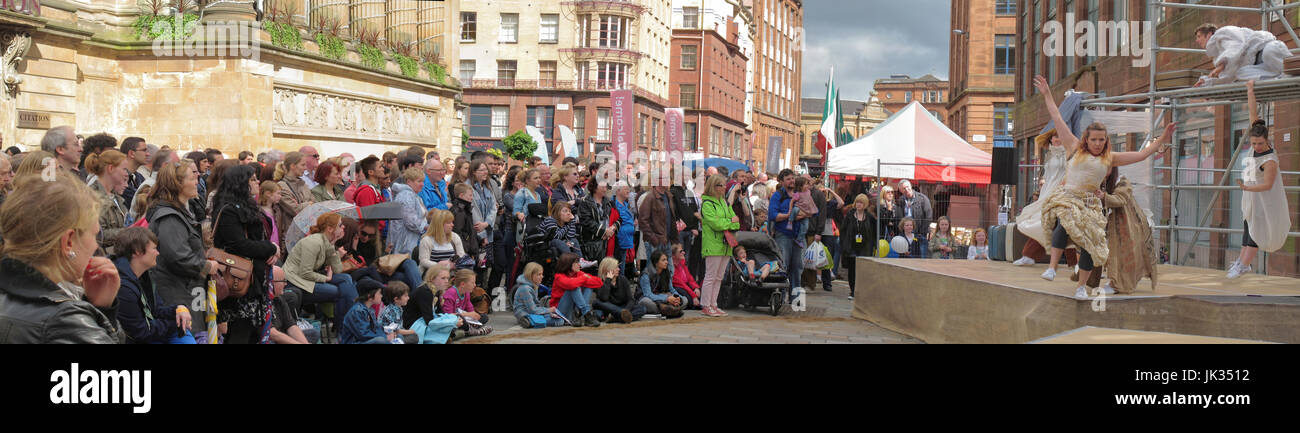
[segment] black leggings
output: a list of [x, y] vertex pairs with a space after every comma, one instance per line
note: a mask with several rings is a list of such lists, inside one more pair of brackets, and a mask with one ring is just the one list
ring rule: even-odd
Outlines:
[[[1058, 222], [1052, 234], [1051, 247], [1061, 249], [1065, 249], [1069, 241], [1069, 236], [1063, 226]], [[1087, 271], [1091, 271], [1094, 267], [1093, 261], [1091, 256], [1083, 247], [1078, 247], [1079, 256], [1078, 265], [1080, 270]]]
[[1249, 232], [1249, 226], [1247, 221], [1243, 221], [1243, 226], [1242, 247], [1249, 247], [1258, 248], [1258, 246], [1250, 235]]

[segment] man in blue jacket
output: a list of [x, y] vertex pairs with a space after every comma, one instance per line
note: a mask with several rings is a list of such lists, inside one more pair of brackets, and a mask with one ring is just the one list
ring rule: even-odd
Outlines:
[[447, 184], [445, 180], [446, 172], [445, 168], [441, 162], [434, 158], [427, 161], [424, 166], [426, 174], [424, 185], [419, 194], [426, 207], [426, 211], [434, 209], [448, 210], [448, 195]]
[[793, 302], [794, 298], [795, 288], [801, 286], [802, 259], [804, 247], [798, 237], [799, 228], [803, 223], [808, 214], [798, 213], [793, 224], [788, 224], [792, 203], [790, 190], [794, 187], [795, 174], [789, 169], [784, 169], [778, 175], [779, 188], [771, 197], [769, 202], [768, 219], [783, 262], [790, 282], [789, 288], [786, 294], [789, 302]]
[[132, 227], [121, 231], [117, 238], [117, 256], [114, 261], [118, 271], [121, 285], [117, 295], [119, 305], [117, 318], [127, 336], [127, 341], [132, 343], [171, 344], [196, 344], [196, 340], [188, 330], [192, 320], [190, 312], [184, 305], [168, 304], [159, 297], [148, 271], [158, 263], [157, 237], [148, 229], [143, 227]]

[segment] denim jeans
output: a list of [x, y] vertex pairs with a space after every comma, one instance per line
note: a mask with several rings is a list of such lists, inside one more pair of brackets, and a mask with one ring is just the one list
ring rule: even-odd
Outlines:
[[919, 258], [930, 258], [930, 254], [928, 246], [928, 238], [926, 233], [915, 233], [916, 241], [920, 243], [920, 247], [921, 253]]
[[315, 283], [314, 292], [308, 292], [299, 288], [290, 286], [295, 290], [301, 291], [301, 302], [305, 304], [310, 303], [335, 302], [335, 325], [340, 328], [346, 313], [350, 311], [358, 296], [357, 288], [350, 275], [343, 273], [336, 273], [328, 283]]
[[794, 289], [801, 286], [802, 261], [803, 249], [799, 245], [794, 238], [789, 237], [777, 231], [775, 238], [783, 262], [786, 268], [787, 276], [790, 282], [789, 288], [786, 290], [787, 299], [792, 302], [793, 298]]
[[582, 253], [580, 248], [570, 246], [565, 241], [558, 239], [554, 239], [550, 241], [550, 245], [557, 258], [564, 253], [572, 253], [576, 254], [580, 257], [582, 257]]
[[627, 249], [618, 248], [616, 245], [613, 257], [619, 261], [619, 273], [630, 280], [633, 279], [627, 271], [626, 263], [627, 263]]
[[592, 294], [592, 289], [588, 288], [578, 288], [578, 289], [566, 291], [562, 296], [557, 305], [557, 311], [572, 321], [576, 318], [589, 312], [591, 308], [589, 299]]
[[412, 290], [420, 286], [421, 277], [418, 264], [414, 260], [406, 259], [393, 274], [388, 281], [400, 281], [406, 284]]

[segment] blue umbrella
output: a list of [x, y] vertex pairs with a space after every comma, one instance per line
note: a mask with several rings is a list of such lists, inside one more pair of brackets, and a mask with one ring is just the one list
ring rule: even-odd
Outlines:
[[695, 160], [683, 161], [684, 168], [694, 170], [699, 168], [718, 167], [726, 168], [729, 172], [733, 172], [737, 170], [752, 170], [747, 165], [741, 162], [729, 159], [721, 158], [704, 158]]

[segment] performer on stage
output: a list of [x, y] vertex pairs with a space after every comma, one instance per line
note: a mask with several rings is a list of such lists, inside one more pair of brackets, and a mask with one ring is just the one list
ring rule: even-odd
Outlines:
[[[1106, 232], [1110, 258], [1105, 262], [1105, 269], [1110, 281], [1103, 291], [1107, 293], [1130, 294], [1135, 290], [1138, 281], [1145, 277], [1150, 278], [1153, 291], [1157, 282], [1155, 247], [1151, 228], [1146, 215], [1132, 194], [1132, 188], [1127, 178], [1119, 176], [1117, 170], [1113, 169], [1106, 183], [1107, 193], [1104, 198], [1105, 206], [1111, 210], [1107, 218]], [[1090, 282], [1089, 287], [1096, 287], [1096, 282]]]
[[[1074, 155], [1066, 168], [1064, 184], [1052, 192], [1043, 205], [1042, 227], [1052, 234], [1051, 257], [1048, 270], [1041, 277], [1050, 281], [1055, 278], [1057, 265], [1062, 252], [1071, 240], [1079, 249], [1080, 281], [1087, 281], [1093, 270], [1094, 259], [1103, 264], [1109, 259], [1109, 250], [1105, 237], [1106, 220], [1101, 200], [1105, 195], [1097, 188], [1111, 168], [1139, 162], [1166, 148], [1175, 128], [1175, 123], [1168, 124], [1164, 133], [1156, 142], [1137, 152], [1112, 152], [1106, 126], [1098, 122], [1088, 126], [1084, 132], [1083, 143], [1067, 128], [1056, 128], [1067, 154]], [[1034, 80], [1035, 87], [1043, 94], [1048, 111], [1057, 125], [1067, 125], [1055, 103], [1046, 79], [1037, 75]], [[1081, 285], [1076, 288], [1075, 298], [1086, 299], [1088, 291]]]
[[1279, 165], [1278, 158], [1268, 139], [1269, 132], [1265, 121], [1258, 119], [1253, 80], [1246, 84], [1251, 125], [1248, 138], [1254, 155], [1246, 159], [1245, 168], [1242, 173], [1245, 183], [1240, 178], [1236, 182], [1243, 191], [1241, 203], [1245, 220], [1241, 251], [1238, 260], [1232, 263], [1227, 274], [1227, 279], [1234, 279], [1251, 270], [1251, 265], [1258, 250], [1272, 252], [1281, 248], [1285, 242], [1290, 225], [1289, 209], [1282, 183], [1279, 179]]

